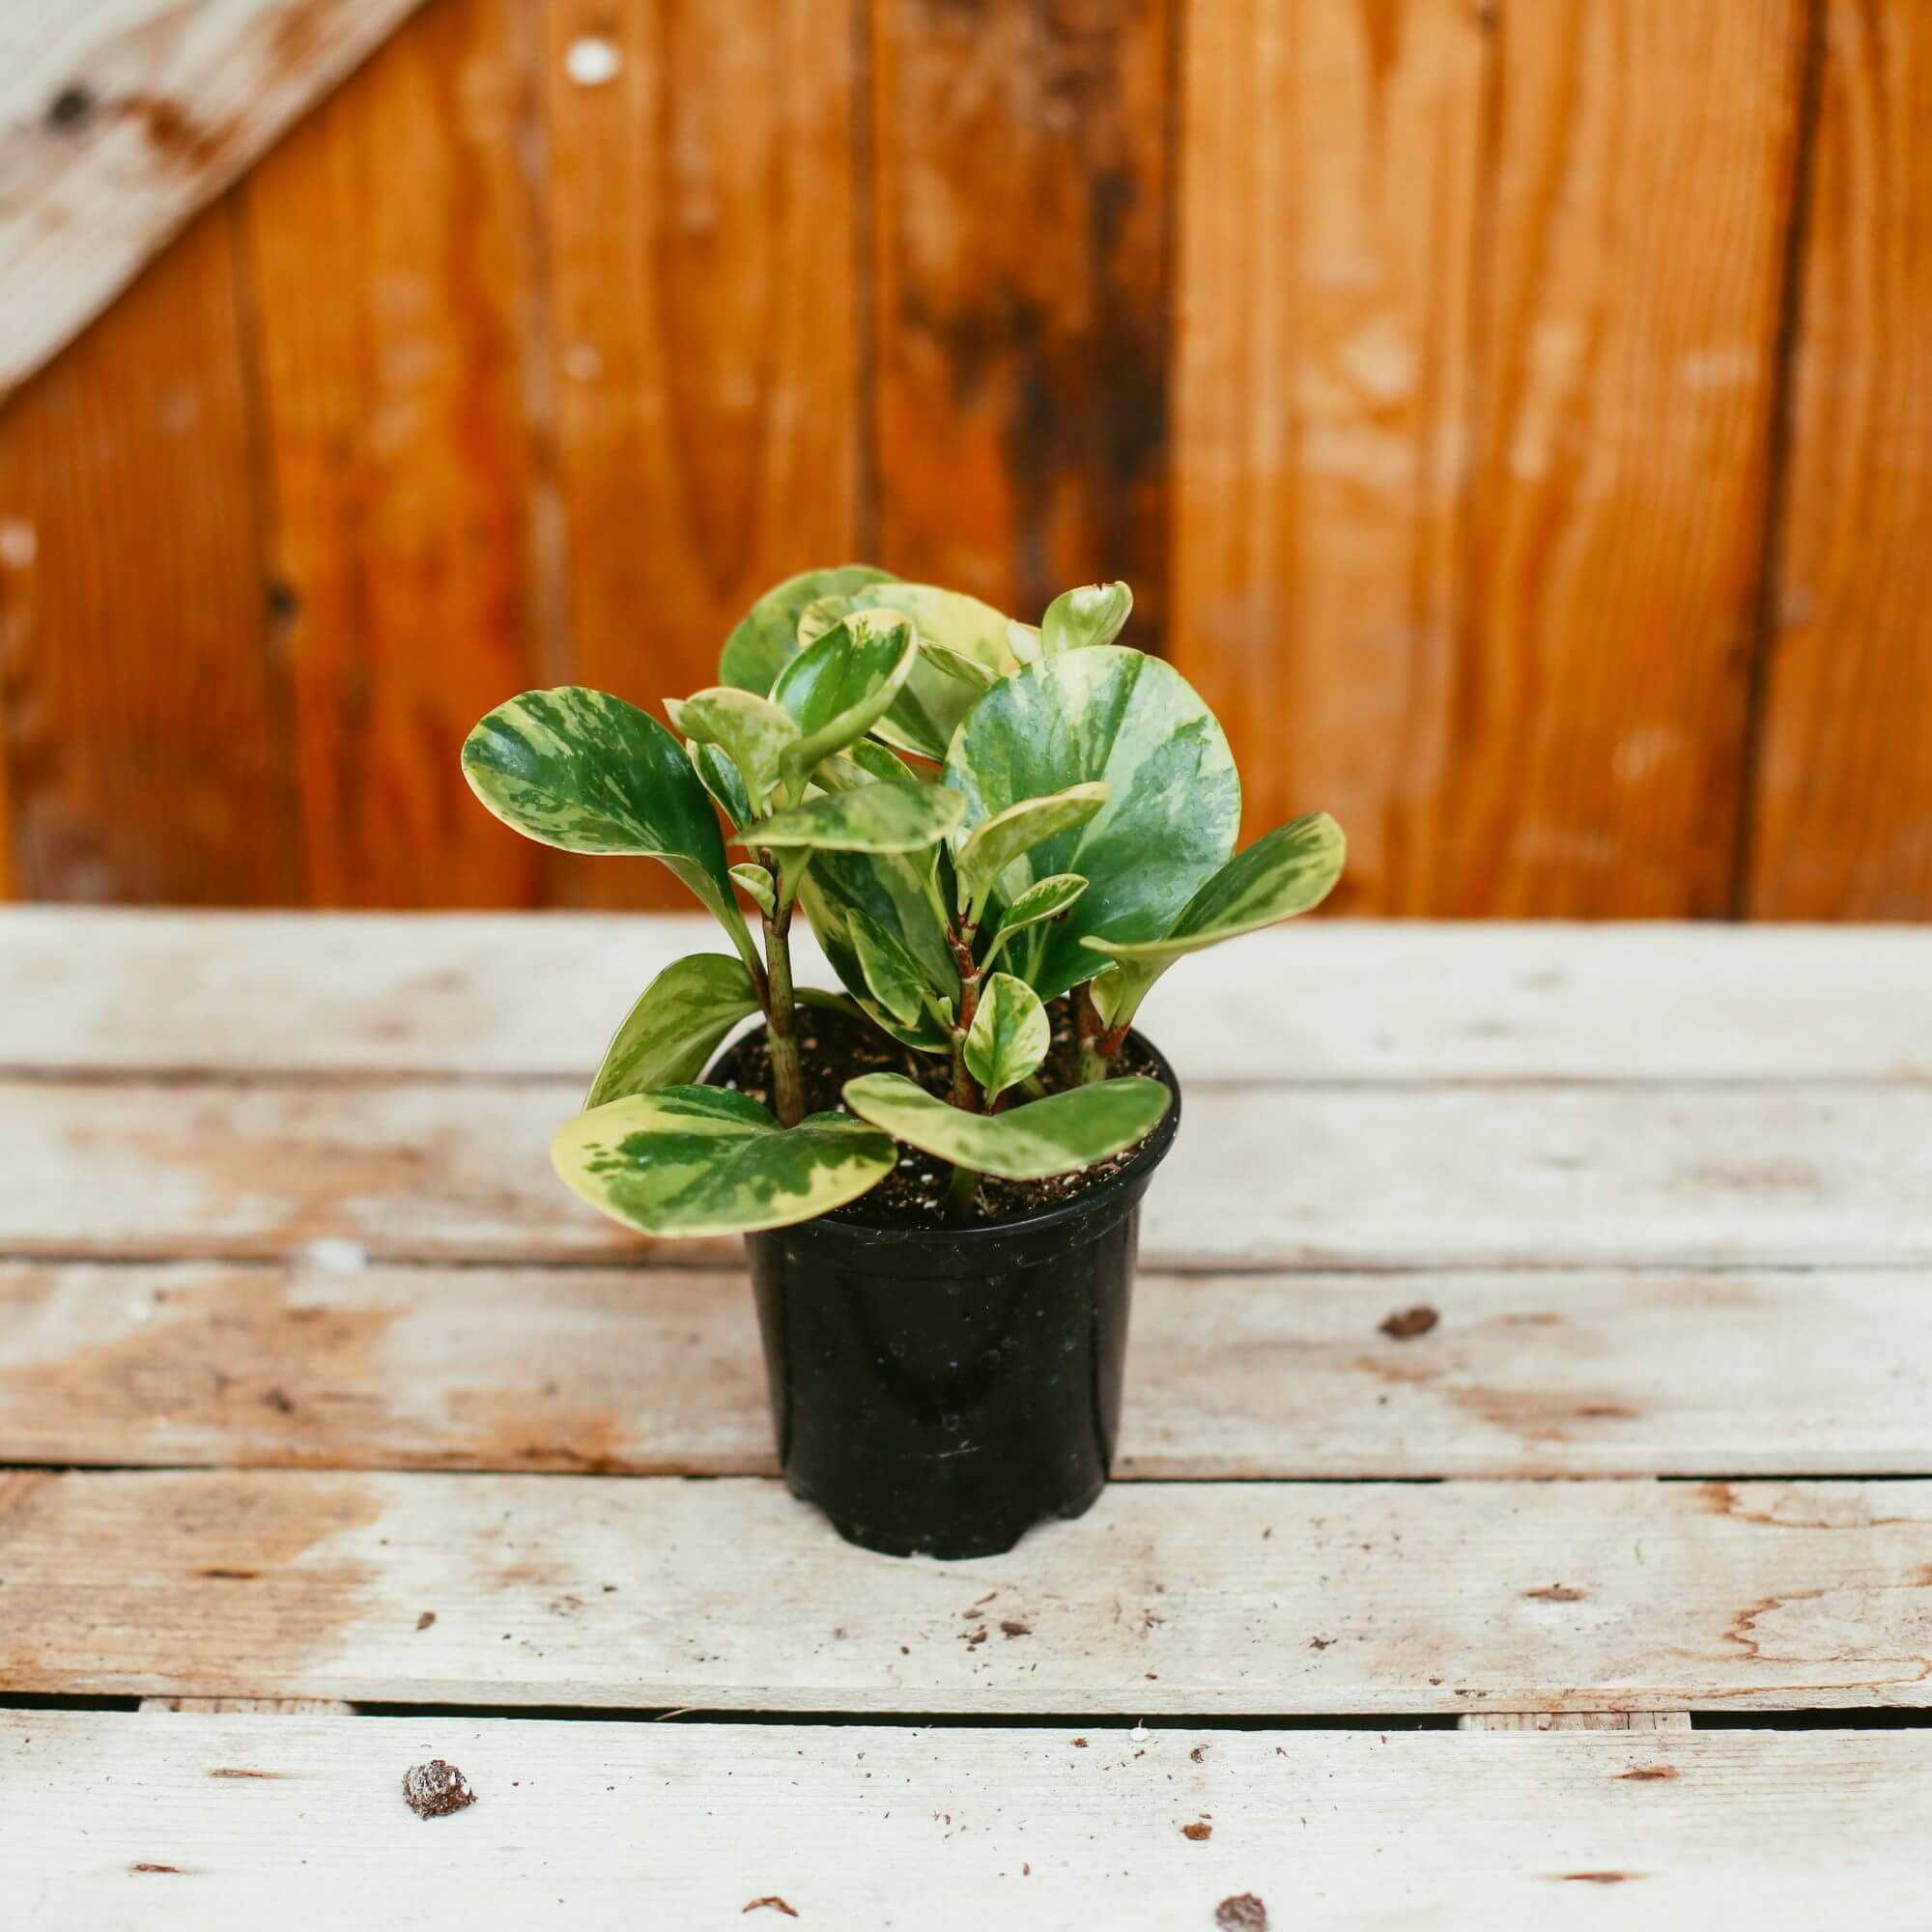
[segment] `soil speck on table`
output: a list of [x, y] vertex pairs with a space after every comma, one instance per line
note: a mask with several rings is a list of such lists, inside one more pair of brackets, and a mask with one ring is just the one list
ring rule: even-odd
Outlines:
[[1428, 1333], [1437, 1325], [1440, 1317], [1435, 1309], [1426, 1304], [1420, 1304], [1390, 1314], [1379, 1325], [1379, 1332], [1397, 1341], [1405, 1341]]
[[1033, 1634], [1030, 1625], [1015, 1620], [1008, 1619], [1001, 1622], [1000, 1627], [1005, 1635], [1009, 1638], [1027, 1636]]
[[1205, 1821], [1197, 1821], [1180, 1827], [1183, 1836], [1194, 1842], [1202, 1842], [1208, 1840], [1212, 1835], [1212, 1825]]
[[1089, 1745], [1088, 1739], [1083, 1736], [1077, 1736], [1071, 1740], [1073, 1747], [1087, 1748]]
[[1214, 1924], [1224, 1932], [1268, 1932], [1268, 1919], [1264, 1902], [1252, 1892], [1225, 1897], [1216, 1908]]
[[780, 1895], [768, 1895], [751, 1900], [742, 1910], [741, 1916], [759, 1909], [772, 1909], [787, 1917], [796, 1918], [801, 1916]]
[[412, 1768], [405, 1774], [401, 1784], [405, 1800], [419, 1818], [426, 1819], [449, 1815], [467, 1807], [475, 1802], [475, 1794], [459, 1769], [439, 1758]]
[[433, 1610], [425, 1610], [418, 1617], [415, 1628], [419, 1631], [427, 1630], [437, 1622], [437, 1613]]

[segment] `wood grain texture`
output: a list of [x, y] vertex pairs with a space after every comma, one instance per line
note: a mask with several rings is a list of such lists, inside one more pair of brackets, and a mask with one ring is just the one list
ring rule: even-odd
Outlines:
[[[1130, 1480], [1932, 1473], [1921, 1394], [1932, 1366], [1932, 1315], [1923, 1269], [1882, 1272], [1460, 1271], [1420, 1282], [1371, 1274], [1142, 1275], [1135, 1287], [1124, 1417], [1114, 1475]], [[751, 1294], [742, 1264], [715, 1271], [350, 1265], [207, 1264], [0, 1264], [0, 1460], [48, 1463], [518, 1470], [712, 1476], [775, 1472], [771, 1420]], [[1427, 1334], [1397, 1341], [1381, 1324], [1420, 1301], [1438, 1317]]]
[[[854, 282], [852, 133], [855, 105], [849, 9], [838, 0], [753, 0], [726, 8], [663, 7], [650, 0], [563, 0], [544, 11], [543, 86], [548, 128], [547, 270], [556, 346], [556, 429], [578, 679], [648, 705], [715, 682], [719, 649], [731, 625], [770, 583], [800, 569], [849, 559], [856, 546], [859, 298]], [[660, 867], [601, 861], [563, 867], [563, 893], [576, 903], [689, 906], [689, 896]], [[614, 75], [594, 85], [571, 77], [572, 49], [589, 43], [616, 62]]]
[[1690, 1713], [1612, 1712], [1574, 1713], [1542, 1712], [1467, 1714], [1459, 1719], [1459, 1728], [1467, 1731], [1501, 1733], [1602, 1732], [1622, 1733], [1690, 1733], [1692, 1727]]
[[523, 394], [534, 302], [526, 184], [520, 155], [529, 93], [519, 11], [497, 0], [436, 0], [261, 165], [242, 196], [254, 273], [279, 626], [292, 668], [310, 902], [335, 905], [531, 904], [541, 895], [544, 852], [482, 812], [457, 776], [459, 748], [475, 718], [519, 690], [551, 681], [533, 624], [530, 545], [533, 461]]
[[1250, 778], [1251, 832], [1316, 805], [1333, 809], [1350, 830], [1351, 907], [1597, 917], [1726, 909], [1747, 703], [1746, 624], [1761, 553], [1766, 453], [1804, 32], [1799, 0], [1691, 10], [1662, 0], [1590, 0], [1483, 10], [1450, 2], [1302, 12], [1278, 0], [1191, 15], [1177, 447], [1177, 659], [1235, 726]]
[[1169, 166], [1174, 0], [1038, 6], [1025, 0], [963, 7], [947, 0], [882, 0], [869, 10], [877, 512], [880, 560], [903, 574], [965, 588], [1032, 622], [1059, 590], [1087, 580], [1127, 578], [1136, 591], [1132, 642], [1159, 649], [1165, 613]]
[[[1908, 929], [1747, 928], [1733, 925], [1387, 924], [1335, 921], [1261, 933], [1188, 958], [1159, 983], [1145, 1009], [1146, 1026], [1186, 1081], [1908, 1081], [1932, 1079], [1932, 1020], [1923, 992], [1932, 971], [1932, 933]], [[722, 947], [717, 927], [703, 917], [395, 917], [132, 912], [0, 908], [0, 1068], [245, 1075], [546, 1075], [587, 1080], [617, 1019], [656, 973], [683, 954]], [[803, 932], [794, 943], [802, 983], [831, 985], [833, 978]], [[302, 985], [301, 1025], [288, 1024], [287, 988]], [[150, 999], [166, 986], [166, 1026], [156, 1026]]]
[[[1186, 1094], [1187, 1125], [1143, 1206], [1144, 1265], [1210, 1270], [1577, 1266], [1922, 1266], [1932, 1262], [1932, 1087], [1806, 1086], [1202, 1086]], [[0, 1080], [0, 1256], [52, 1259], [159, 1258], [279, 1259], [350, 1247], [385, 1261], [607, 1262], [731, 1264], [740, 1250], [735, 1238], [650, 1241], [599, 1216], [555, 1182], [546, 1154], [554, 1128], [580, 1107], [582, 1080], [195, 1083]]]
[[48, 357], [113, 297], [193, 212], [218, 192], [296, 117], [390, 32], [417, 0], [207, 0], [185, 7], [163, 0], [70, 0], [59, 8], [11, 7], [0, 27], [0, 170], [11, 189], [0, 209], [0, 398]]
[[1218, 1714], [1922, 1707], [1932, 1700], [1932, 1484], [1918, 1483], [1114, 1485], [1080, 1522], [1042, 1525], [1006, 1556], [959, 1565], [852, 1553], [774, 1481], [225, 1472], [15, 1473], [0, 1482], [0, 1683], [36, 1693], [333, 1696], [355, 1700], [776, 1711]]
[[[1855, 1915], [1873, 1928], [1913, 1925], [1923, 1881], [1900, 1820], [1932, 1801], [1932, 1746], [1921, 1732], [1468, 1737], [1450, 1732], [1235, 1731], [1155, 1725], [1138, 1742], [1122, 1724], [1044, 1729], [668, 1725], [432, 1718], [224, 1718], [170, 1724], [126, 1713], [0, 1712], [0, 1766], [15, 1793], [0, 1828], [18, 1908], [43, 1932], [93, 1932], [136, 1907], [143, 1927], [201, 1932], [210, 1905], [303, 1932], [392, 1914], [399, 1924], [459, 1917], [485, 1931], [550, 1920], [611, 1931], [639, 1918], [696, 1932], [790, 1924], [774, 1907], [745, 1917], [751, 1899], [781, 1897], [800, 1923], [894, 1932], [1058, 1932], [1080, 1923], [1210, 1929], [1218, 1900], [1252, 1892], [1277, 1926], [1318, 1923], [1327, 1932], [1598, 1927], [1610, 1917], [1605, 1892], [1657, 1932], [1701, 1932], [1719, 1922], [1802, 1932]], [[479, 1796], [473, 1808], [425, 1827], [399, 1798], [401, 1770], [436, 1755], [460, 1765]], [[290, 1811], [298, 1811], [305, 1866], [290, 1885]], [[1189, 1840], [1181, 1827], [1205, 1819], [1212, 1836]]]
[[1747, 908], [1760, 918], [1925, 919], [1932, 911], [1932, 620], [1924, 560], [1932, 536], [1932, 177], [1923, 132], [1932, 107], [1932, 14], [1906, 0], [1827, 0], [1815, 176], [1806, 230], [1791, 449]]
[[288, 903], [303, 896], [282, 668], [274, 657], [264, 602], [258, 490], [232, 215], [223, 206], [205, 213], [126, 298], [0, 414], [0, 670], [18, 888], [38, 898]]

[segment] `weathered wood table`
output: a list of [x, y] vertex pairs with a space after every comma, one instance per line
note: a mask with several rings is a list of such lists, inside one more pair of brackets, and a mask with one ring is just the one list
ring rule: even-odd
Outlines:
[[[1932, 1924], [1919, 1853], [1932, 1788], [1932, 931], [1308, 925], [1210, 953], [1169, 976], [1148, 1018], [1187, 1082], [1187, 1128], [1149, 1200], [1119, 1481], [1091, 1515], [979, 1564], [898, 1561], [848, 1548], [774, 1482], [751, 1300], [732, 1243], [651, 1246], [596, 1218], [553, 1181], [544, 1154], [616, 1014], [694, 929], [669, 921], [179, 916], [16, 909], [0, 917], [0, 1921], [20, 1928], [413, 1925], [703, 1928], [780, 1920], [863, 1931], [1252, 1925], [1307, 1926]], [[434, 1756], [458, 1764], [480, 1797], [460, 1814], [419, 1823], [399, 1794], [405, 1770]]]

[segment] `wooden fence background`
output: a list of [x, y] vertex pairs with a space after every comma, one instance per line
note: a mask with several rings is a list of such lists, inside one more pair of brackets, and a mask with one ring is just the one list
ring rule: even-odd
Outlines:
[[[1256, 828], [1325, 805], [1351, 834], [1351, 912], [1923, 919], [1932, 907], [1932, 14], [1929, 0], [430, 0], [403, 23], [343, 84], [232, 182], [223, 127], [84, 72], [0, 128], [0, 218], [18, 217], [70, 142], [124, 141], [131, 188], [212, 198], [114, 303], [0, 405], [0, 890], [51, 898], [400, 906], [673, 903], [655, 868], [560, 860], [516, 840], [469, 803], [454, 756], [472, 717], [522, 685], [579, 678], [643, 699], [708, 682], [723, 631], [768, 580], [854, 555], [972, 589], [1028, 617], [1069, 582], [1124, 575], [1140, 601], [1135, 640], [1169, 654], [1222, 711], [1245, 768]], [[275, 46], [289, 71], [330, 23], [332, 0], [286, 1]]]

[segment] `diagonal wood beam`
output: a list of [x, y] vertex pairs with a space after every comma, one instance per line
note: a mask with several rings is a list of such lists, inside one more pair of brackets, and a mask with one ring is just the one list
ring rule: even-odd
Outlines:
[[0, 6], [0, 400], [98, 313], [198, 208], [223, 188], [411, 14], [420, 0], [61, 0], [60, 6]]

